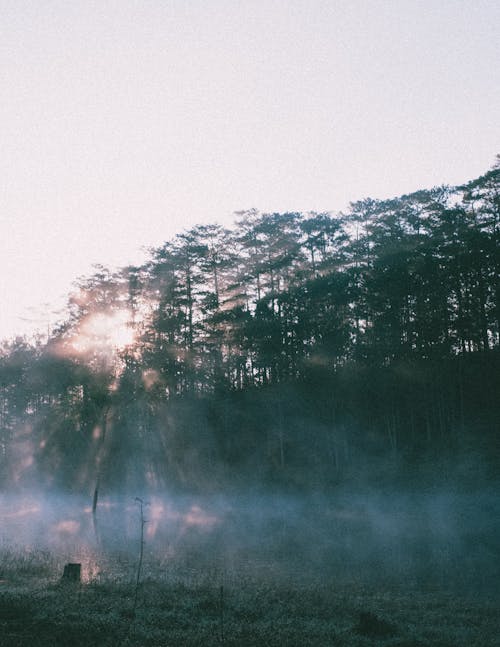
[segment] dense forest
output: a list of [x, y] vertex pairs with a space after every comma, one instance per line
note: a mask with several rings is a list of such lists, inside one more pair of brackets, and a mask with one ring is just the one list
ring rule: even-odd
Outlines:
[[2, 488], [42, 486], [82, 492], [140, 489], [213, 492], [230, 489], [269, 487], [304, 490], [332, 487], [341, 482], [454, 478], [462, 482], [493, 478], [500, 464], [500, 350], [500, 160], [484, 175], [457, 187], [442, 186], [386, 200], [364, 199], [351, 204], [346, 213], [261, 213], [256, 210], [235, 213], [235, 226], [229, 230], [217, 225], [197, 225], [150, 251], [147, 263], [114, 271], [102, 266], [76, 284], [62, 322], [36, 342], [21, 338], [4, 341], [0, 351], [0, 478]]

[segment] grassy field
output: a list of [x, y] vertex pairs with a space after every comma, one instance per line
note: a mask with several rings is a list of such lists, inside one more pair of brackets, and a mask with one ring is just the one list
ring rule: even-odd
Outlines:
[[498, 600], [484, 595], [480, 597], [400, 582], [363, 584], [360, 580], [338, 582], [330, 575], [305, 576], [296, 568], [292, 575], [265, 564], [246, 564], [224, 569], [217, 567], [198, 569], [186, 563], [179, 563], [174, 567], [147, 559], [134, 610], [135, 561], [119, 555], [96, 563], [89, 558], [83, 565], [82, 584], [61, 583], [63, 563], [48, 552], [4, 550], [0, 556], [0, 645], [26, 647], [70, 645], [79, 646], [154, 646], [163, 647], [224, 645], [238, 647], [372, 646], [403, 647], [488, 647], [500, 644], [500, 617]]

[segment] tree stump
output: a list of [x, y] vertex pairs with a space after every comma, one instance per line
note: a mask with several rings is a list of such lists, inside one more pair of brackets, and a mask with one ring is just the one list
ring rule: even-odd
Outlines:
[[66, 582], [74, 582], [79, 583], [81, 579], [81, 563], [69, 563], [64, 566], [64, 570], [62, 580]]

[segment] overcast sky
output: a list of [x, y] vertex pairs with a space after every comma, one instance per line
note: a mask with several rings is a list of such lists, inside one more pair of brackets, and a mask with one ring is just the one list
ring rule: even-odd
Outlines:
[[57, 317], [43, 312], [59, 307], [76, 277], [90, 272], [93, 262], [119, 266], [143, 260], [142, 246], [157, 245], [189, 226], [204, 222], [232, 223], [234, 210], [256, 207], [263, 211], [344, 209], [350, 201], [366, 197], [388, 197], [443, 183], [458, 183], [486, 172], [500, 149], [500, 2], [496, 0], [196, 0], [46, 1], [0, 0], [0, 172], [0, 337], [24, 333]]

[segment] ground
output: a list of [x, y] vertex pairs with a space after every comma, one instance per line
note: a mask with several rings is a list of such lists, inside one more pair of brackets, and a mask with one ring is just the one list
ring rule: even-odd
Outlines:
[[233, 647], [324, 647], [347, 646], [416, 647], [492, 647], [500, 644], [500, 612], [498, 599], [484, 593], [479, 595], [402, 582], [395, 583], [348, 581], [337, 582], [331, 575], [308, 577], [297, 568], [293, 575], [274, 572], [272, 567], [247, 564], [239, 569], [201, 568], [180, 564], [173, 569], [163, 562], [147, 562], [137, 589], [137, 602], [134, 610], [136, 580], [133, 560], [118, 557], [101, 561], [100, 569], [84, 567], [82, 584], [62, 583], [62, 565], [49, 553], [2, 551], [0, 565], [0, 647], [112, 646], [165, 647], [225, 645]]

